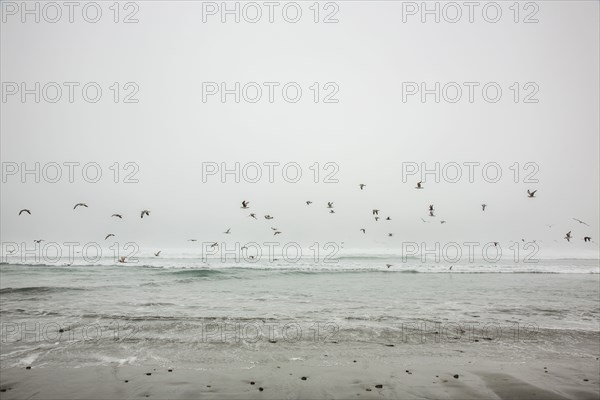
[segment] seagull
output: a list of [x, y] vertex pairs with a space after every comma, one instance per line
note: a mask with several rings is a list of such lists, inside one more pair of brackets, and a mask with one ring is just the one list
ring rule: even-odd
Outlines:
[[481, 204], [482, 208], [482, 211], [485, 211], [485, 209], [487, 205], [488, 204]]
[[386, 264], [387, 268], [389, 269], [392, 265], [393, 264]]
[[439, 222], [442, 224], [447, 223], [445, 222], [447, 221], [443, 220]]
[[119, 259], [119, 263], [125, 263], [126, 256], [125, 258], [125, 256], [121, 256]]
[[118, 214], [112, 214], [111, 217], [117, 217], [121, 219], [122, 219], [122, 215]]
[[249, 208], [248, 206], [249, 202], [247, 201], [242, 201], [242, 207], [240, 207], [244, 209]]
[[374, 217], [376, 222], [377, 221], [379, 220], [379, 217], [377, 216]]
[[231, 234], [230, 233], [231, 228], [229, 228], [223, 233], [227, 234]]
[[585, 237], [584, 238], [584, 242], [587, 242], [591, 241], [591, 237], [587, 236]]
[[363, 184], [359, 184], [360, 189], [363, 190], [363, 188], [367, 185]]
[[363, 232], [364, 235], [366, 233], [366, 229], [362, 228], [359, 230]]
[[555, 225], [553, 224], [549, 225], [547, 224], [545, 225], [549, 228], [551, 228]]
[[21, 211], [20, 209], [19, 215], [21, 215], [21, 213], [25, 212], [29, 214], [30, 216], [31, 214], [31, 213], [29, 209], [22, 209]]
[[159, 251], [153, 254], [157, 257], [160, 255], [161, 251]]
[[373, 215], [378, 215], [378, 212], [381, 210], [377, 209], [373, 209], [372, 212]]
[[188, 239], [188, 241], [192, 242], [196, 242], [198, 240], [196, 239]]
[[273, 218], [273, 217], [269, 215], [265, 215], [264, 218], [268, 220], [274, 219]]
[[8, 251], [9, 254], [12, 254], [16, 251], [13, 249], [9, 250]]
[[429, 212], [429, 216], [434, 217], [435, 217], [433, 210], [430, 210]]
[[534, 198], [535, 196], [535, 192], [536, 194], [537, 190], [534, 190], [532, 193], [529, 189], [527, 191], [529, 199], [530, 198]]
[[106, 241], [109, 237], [114, 237], [115, 235], [111, 233], [112, 234], [108, 234], [105, 238]]
[[416, 187], [414, 188], [417, 189], [423, 189], [423, 188], [422, 184], [421, 186], [422, 182], [423, 181], [418, 182]]
[[429, 205], [429, 211], [434, 211], [434, 206], [433, 205]]
[[312, 201], [306, 201], [307, 206], [308, 205], [312, 204]]
[[499, 242], [493, 242], [495, 247], [497, 247], [498, 243]]
[[274, 236], [282, 233], [279, 231], [275, 231], [274, 234]]
[[388, 233], [388, 236], [391, 237], [393, 236], [393, 233]]
[[566, 235], [564, 239], [566, 239], [569, 243], [571, 238], [572, 238], [571, 233], [571, 232], [570, 230]]
[[242, 250], [246, 249], [247, 251], [247, 246], [242, 246], [240, 250]]
[[587, 226], [589, 226], [588, 224], [578, 219], [574, 218], [572, 219], [578, 222]]
[[270, 228], [274, 231], [277, 231], [279, 229], [272, 227]]
[[330, 213], [334, 213], [336, 212], [332, 209], [331, 208]]
[[142, 210], [144, 211], [141, 211], [141, 218], [145, 217], [143, 216], [145, 215], [149, 216], [150, 215], [150, 211], [146, 210]]
[[74, 207], [73, 209], [75, 209], [79, 206], [82, 206], [87, 208], [88, 207], [87, 204], [83, 203], [77, 203]]
[[210, 248], [211, 246], [211, 248], [218, 247], [218, 243], [217, 242], [213, 242], [215, 243], [211, 244]]
[[389, 217], [389, 216], [385, 219], [389, 221], [392, 219]]
[[328, 202], [327, 204], [327, 208], [333, 208], [333, 202]]
[[40, 243], [45, 240], [41, 239], [37, 239], [39, 240], [34, 240], [34, 242], [39, 244]]
[[452, 267], [454, 266], [450, 266], [449, 270], [452, 270]]
[[427, 221], [421, 217], [422, 222], [427, 223], [430, 221]]
[[253, 218], [256, 219], [257, 219], [255, 214], [253, 213], [252, 213], [248, 216]]

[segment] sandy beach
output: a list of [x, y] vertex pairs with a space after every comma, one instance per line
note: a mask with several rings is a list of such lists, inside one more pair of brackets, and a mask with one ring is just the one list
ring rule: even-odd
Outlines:
[[[318, 346], [281, 346], [273, 344], [271, 353], [250, 350], [240, 351], [237, 355], [239, 361], [229, 360], [213, 363], [208, 367], [199, 359], [196, 369], [158, 366], [144, 367], [114, 364], [103, 366], [74, 368], [54, 367], [9, 368], [2, 371], [1, 398], [6, 399], [65, 399], [88, 398], [119, 399], [125, 398], [190, 399], [196, 398], [219, 399], [316, 399], [385, 398], [408, 399], [428, 398], [453, 399], [597, 399], [600, 393], [598, 354], [574, 356], [568, 359], [545, 354], [539, 357], [525, 356], [508, 352], [502, 357], [484, 358], [479, 356], [478, 343], [457, 345], [437, 356], [419, 356], [407, 354], [411, 344], [406, 344], [392, 347], [379, 344], [359, 344], [329, 343]], [[428, 347], [426, 352], [438, 350]], [[219, 356], [216, 352], [206, 357]]]

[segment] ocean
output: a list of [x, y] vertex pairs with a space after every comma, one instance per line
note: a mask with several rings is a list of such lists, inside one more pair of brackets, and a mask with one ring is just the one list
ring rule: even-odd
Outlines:
[[77, 367], [107, 365], [153, 365], [208, 369], [214, 363], [240, 362], [249, 354], [275, 355], [279, 345], [301, 358], [305, 349], [344, 343], [350, 349], [369, 344], [400, 348], [407, 354], [437, 353], [451, 355], [458, 346], [495, 344], [477, 349], [482, 357], [510, 353], [516, 357], [534, 357], [539, 350], [547, 354], [596, 354], [600, 327], [600, 268], [598, 259], [549, 259], [531, 263], [517, 263], [506, 260], [497, 263], [479, 262], [442, 263], [423, 263], [417, 258], [403, 259], [389, 255], [354, 255], [338, 257], [327, 263], [304, 258], [295, 262], [253, 262], [213, 259], [202, 260], [185, 255], [177, 257], [140, 257], [137, 264], [117, 263], [108, 257], [93, 265], [76, 258], [71, 265], [21, 264], [9, 257], [0, 265], [1, 369], [31, 365], [46, 367]]

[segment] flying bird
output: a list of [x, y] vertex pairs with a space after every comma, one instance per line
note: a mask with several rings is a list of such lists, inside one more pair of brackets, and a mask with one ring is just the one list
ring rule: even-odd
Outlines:
[[229, 228], [223, 233], [227, 234], [231, 234], [230, 233], [231, 228]]
[[367, 185], [363, 184], [359, 184], [360, 189], [363, 190], [363, 188]]
[[275, 235], [281, 234], [281, 232], [279, 231], [275, 231], [274, 234]]
[[487, 206], [487, 204], [481, 204], [482, 208], [482, 211], [485, 211], [485, 209]]
[[159, 251], [153, 254], [157, 257], [160, 255], [161, 251]]
[[306, 201], [307, 206], [308, 205], [312, 204], [312, 201]]
[[584, 238], [584, 242], [587, 242], [591, 241], [591, 237], [587, 236], [585, 237]]
[[143, 216], [145, 215], [149, 216], [150, 215], [150, 211], [146, 210], [142, 210], [144, 211], [141, 211], [141, 218], [145, 217]]
[[393, 264], [386, 264], [387, 268], [389, 269], [392, 265]]
[[29, 213], [27, 214], [31, 215], [31, 213], [29, 209], [24, 209], [20, 210], [20, 211], [18, 215], [20, 215], [24, 212]]
[[117, 217], [121, 219], [122, 219], [122, 215], [118, 214], [112, 214], [111, 217]]
[[121, 256], [119, 259], [119, 263], [125, 263], [126, 256], [125, 258], [125, 256]]
[[198, 240], [196, 239], [188, 239], [188, 241], [192, 242], [196, 242]]
[[274, 219], [273, 218], [273, 217], [269, 215], [265, 215], [264, 218], [268, 220]]
[[376, 222], [377, 221], [378, 221], [380, 217], [376, 216], [374, 217]]
[[39, 240], [34, 240], [34, 242], [39, 244], [40, 243], [45, 240], [41, 239], [37, 239]]
[[327, 208], [333, 208], [333, 202], [328, 202], [327, 204]]
[[381, 210], [377, 209], [373, 209], [372, 212], [373, 215], [378, 215], [378, 212]]
[[248, 206], [249, 202], [247, 201], [242, 201], [242, 206], [241, 208], [245, 209], [249, 208]]
[[332, 209], [331, 208], [330, 213], [334, 213], [336, 212]]
[[389, 221], [392, 219], [389, 217], [389, 216], [385, 219]]
[[272, 227], [270, 228], [274, 231], [277, 231], [279, 229]]
[[421, 181], [419, 182], [418, 182], [416, 187], [414, 188], [417, 189], [423, 189], [424, 187], [422, 185], [422, 181]]
[[111, 233], [112, 234], [108, 234], [105, 238], [106, 241], [109, 237], [114, 237], [115, 235]]
[[215, 242], [209, 246], [212, 247], [210, 248], [218, 247], [218, 243], [216, 242]]
[[571, 238], [572, 238], [571, 233], [571, 232], [570, 230], [566, 235], [564, 239], [566, 239], [569, 243]]
[[442, 224], [447, 223], [445, 222], [447, 221], [443, 220], [439, 222]]
[[366, 233], [366, 229], [362, 228], [359, 230], [363, 232], [364, 235]]
[[434, 206], [433, 205], [429, 205], [429, 211], [434, 211]]
[[388, 233], [388, 236], [391, 237], [393, 236], [393, 233]]
[[87, 208], [88, 207], [87, 204], [83, 203], [77, 203], [74, 207], [73, 209], [75, 209], [79, 206], [82, 206]]
[[430, 221], [427, 221], [421, 217], [422, 222], [427, 223]]
[[574, 220], [580, 223], [581, 224], [585, 224], [583, 225], [589, 226], [588, 224], [583, 221], [580, 220], [576, 218], [573, 218], [573, 220]]
[[257, 219], [256, 215], [253, 213], [252, 213], [248, 216], [253, 218], [256, 219]]
[[535, 196], [535, 192], [536, 194], [537, 190], [531, 191], [529, 189], [527, 191], [529, 199], [530, 198], [534, 198]]
[[435, 217], [434, 212], [435, 211], [431, 210], [429, 212], [429, 216], [434, 217]]
[[493, 242], [495, 247], [497, 247], [498, 243], [499, 242]]

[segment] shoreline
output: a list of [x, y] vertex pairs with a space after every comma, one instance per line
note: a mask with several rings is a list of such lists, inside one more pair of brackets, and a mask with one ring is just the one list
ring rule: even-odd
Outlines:
[[244, 350], [235, 363], [211, 359], [211, 364], [198, 363], [199, 370], [174, 366], [135, 366], [114, 364], [79, 368], [56, 367], [8, 368], [2, 370], [1, 395], [2, 399], [34, 398], [61, 399], [88, 398], [176, 398], [247, 399], [304, 398], [308, 399], [389, 398], [411, 399], [415, 398], [474, 399], [597, 399], [600, 394], [599, 363], [597, 355], [570, 358], [545, 356], [538, 359], [516, 360], [509, 353], [501, 360], [461, 354], [437, 356], [404, 355], [402, 351], [386, 350], [373, 354], [361, 352], [352, 357], [353, 350], [343, 346], [325, 348], [308, 348], [269, 353]]

